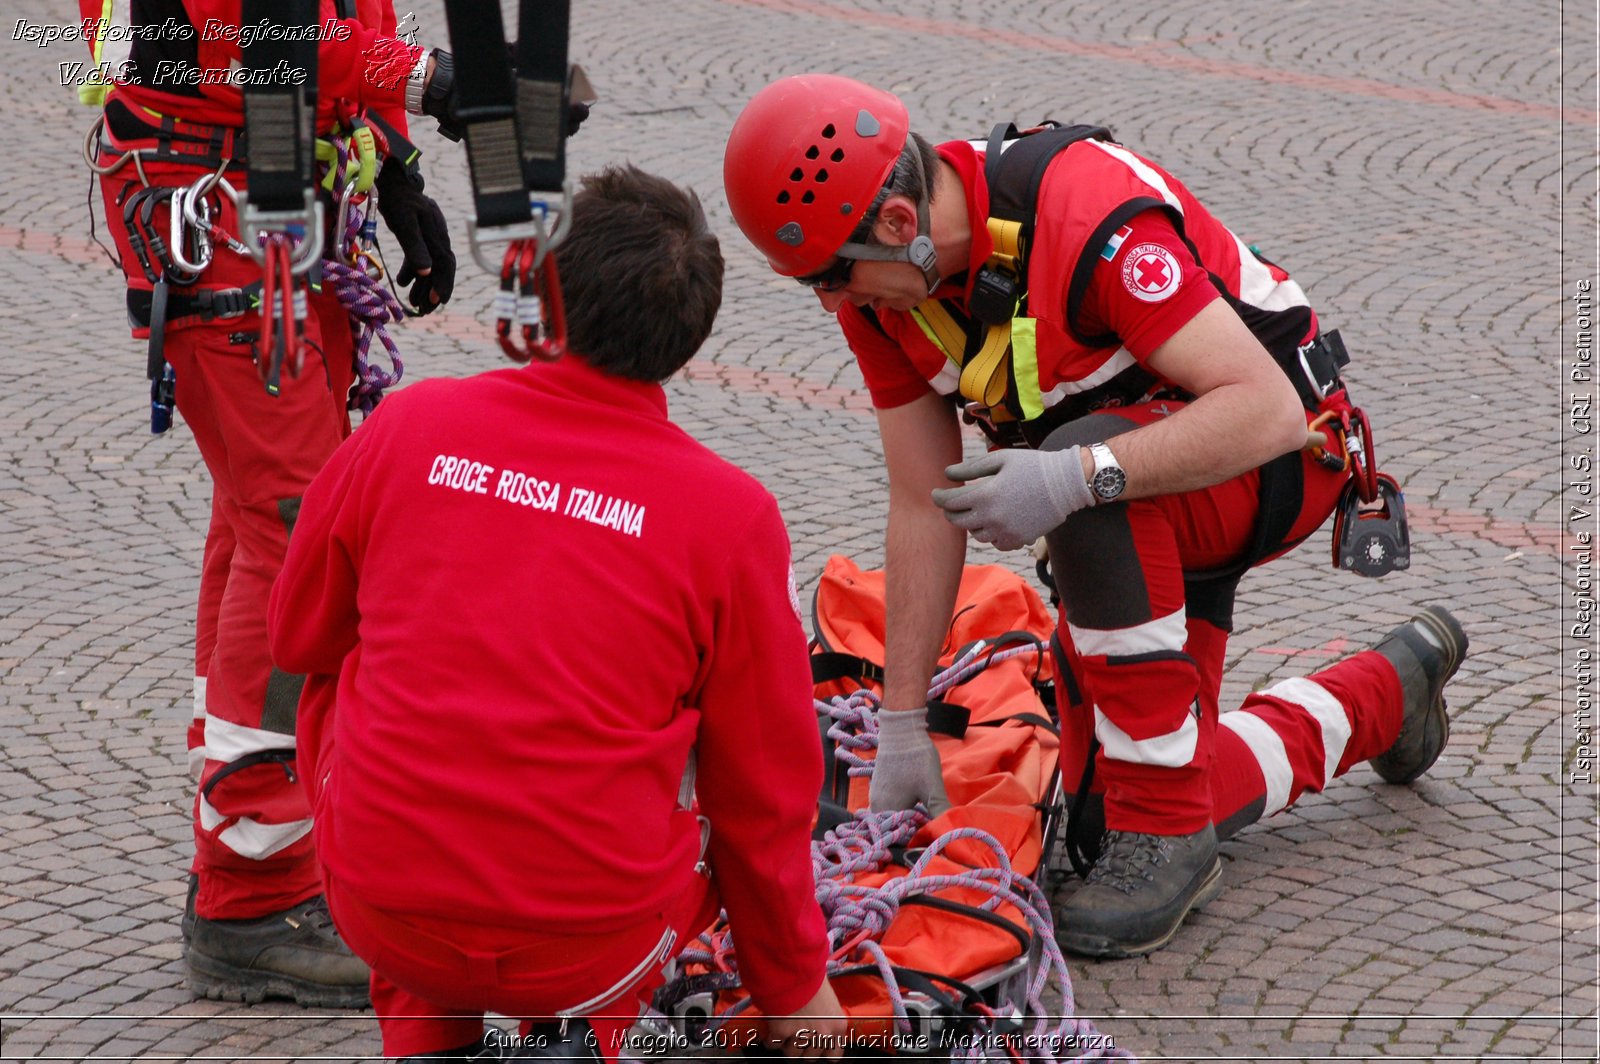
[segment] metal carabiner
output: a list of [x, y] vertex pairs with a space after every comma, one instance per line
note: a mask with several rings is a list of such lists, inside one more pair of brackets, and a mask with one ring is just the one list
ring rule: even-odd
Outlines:
[[321, 257], [324, 245], [324, 207], [313, 188], [305, 190], [303, 206], [293, 210], [261, 210], [254, 207], [248, 193], [238, 199], [238, 213], [241, 236], [250, 255], [264, 268], [268, 265], [268, 257], [262, 240], [268, 233], [283, 234], [289, 237], [293, 247], [290, 262], [291, 276], [305, 276]]
[[[500, 275], [502, 254], [493, 257], [488, 254], [490, 248], [502, 247], [520, 241], [532, 241], [536, 249], [532, 269], [536, 270], [541, 266], [545, 254], [561, 243], [571, 226], [573, 192], [571, 180], [563, 182], [562, 196], [553, 210], [548, 200], [529, 198], [533, 214], [529, 221], [505, 226], [479, 227], [475, 219], [468, 219], [469, 245], [474, 258], [488, 273]], [[547, 221], [553, 212], [555, 219], [554, 225], [548, 225]]]
[[333, 231], [335, 244], [334, 250], [336, 260], [352, 265], [356, 263], [358, 250], [355, 241], [359, 240], [359, 230], [354, 238], [350, 237], [350, 213], [353, 208], [353, 197], [359, 180], [359, 176], [348, 179], [336, 199], [336, 217]]
[[245, 244], [211, 221], [209, 194], [215, 190], [236, 206], [238, 200], [236, 191], [227, 179], [217, 174], [202, 178], [190, 187], [182, 202], [184, 219], [187, 224], [202, 229], [213, 243], [219, 240], [235, 253], [245, 257], [251, 257], [250, 250]]
[[[193, 187], [179, 187], [173, 191], [169, 206], [169, 243], [168, 252], [174, 264], [187, 273], [197, 276], [209, 267], [213, 259], [214, 249], [210, 234], [210, 220], [209, 207], [203, 203], [196, 221], [196, 213], [190, 200], [194, 192]], [[185, 251], [188, 241], [185, 230], [186, 221], [194, 236], [197, 258], [194, 262], [188, 259]]]

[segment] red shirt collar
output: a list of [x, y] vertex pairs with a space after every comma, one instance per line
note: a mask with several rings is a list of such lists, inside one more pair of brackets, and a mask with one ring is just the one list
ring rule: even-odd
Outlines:
[[932, 294], [934, 298], [955, 299], [964, 304], [968, 301], [977, 271], [992, 254], [993, 247], [987, 226], [989, 198], [980, 155], [971, 143], [966, 141], [951, 141], [938, 146], [937, 150], [941, 159], [957, 171], [965, 195], [971, 238], [969, 260], [965, 275], [959, 285], [944, 279]]
[[597, 369], [576, 355], [568, 354], [554, 362], [533, 362], [519, 371], [532, 374], [540, 385], [610, 406], [652, 413], [664, 418], [668, 415], [666, 395], [662, 384], [623, 378]]

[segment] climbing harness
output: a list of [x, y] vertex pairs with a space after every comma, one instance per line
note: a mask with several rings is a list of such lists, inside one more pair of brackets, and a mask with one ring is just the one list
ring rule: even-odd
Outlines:
[[[167, 326], [175, 322], [225, 320], [263, 309], [258, 330], [230, 334], [231, 342], [251, 344], [265, 385], [275, 393], [285, 362], [296, 373], [305, 354], [306, 287], [319, 292], [325, 279], [348, 315], [354, 344], [356, 380], [348, 405], [366, 414], [401, 377], [404, 364], [387, 327], [402, 320], [405, 312], [387, 285], [376, 249], [376, 173], [386, 157], [414, 170], [419, 151], [401, 134], [375, 115], [360, 115], [344, 100], [336, 102], [334, 129], [313, 141], [310, 154], [321, 180], [301, 187], [298, 179], [305, 175], [304, 124], [315, 111], [315, 67], [308, 67], [303, 105], [281, 99], [247, 99], [245, 125], [257, 124], [256, 140], [270, 160], [264, 181], [246, 154], [246, 129], [185, 121], [112, 96], [89, 130], [82, 148], [90, 172], [104, 179], [131, 164], [139, 182], [124, 189], [117, 201], [137, 267], [151, 289], [128, 288], [129, 318], [134, 328], [148, 330], [152, 431], [165, 432], [172, 423], [176, 375], [161, 355]], [[200, 288], [217, 251], [224, 249], [262, 264], [262, 280], [239, 288]], [[154, 185], [147, 164], [206, 168], [191, 185]], [[232, 204], [240, 233], [254, 240], [254, 246], [222, 228], [222, 200]], [[249, 175], [253, 194], [238, 194], [228, 175]], [[256, 54], [253, 62], [271, 68], [279, 61], [271, 54]], [[289, 18], [317, 16], [314, 3]], [[375, 345], [388, 357], [385, 367], [371, 354]], [[355, 17], [348, 4], [340, 4], [340, 17]], [[322, 222], [330, 207], [335, 221], [328, 228]]]
[[468, 229], [472, 256], [501, 282], [494, 304], [497, 340], [508, 357], [518, 362], [559, 359], [566, 351], [565, 319], [553, 250], [561, 242], [571, 221], [572, 191], [565, 169], [566, 116], [576, 74], [567, 64], [570, 0], [521, 0], [514, 64], [491, 61], [508, 52], [499, 5], [478, 0], [447, 0], [445, 6], [453, 54], [482, 57], [453, 69], [457, 117], [464, 134], [473, 190], [474, 214]]

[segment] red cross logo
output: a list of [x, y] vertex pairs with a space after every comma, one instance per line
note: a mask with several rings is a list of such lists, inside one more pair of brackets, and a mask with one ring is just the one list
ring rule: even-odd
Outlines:
[[1161, 244], [1145, 243], [1131, 249], [1124, 259], [1122, 274], [1125, 286], [1132, 295], [1144, 302], [1161, 302], [1177, 291], [1182, 277], [1181, 266], [1172, 252]]
[[1170, 274], [1166, 265], [1161, 259], [1145, 255], [1135, 265], [1135, 272], [1139, 286], [1147, 292], [1158, 291], [1167, 284]]

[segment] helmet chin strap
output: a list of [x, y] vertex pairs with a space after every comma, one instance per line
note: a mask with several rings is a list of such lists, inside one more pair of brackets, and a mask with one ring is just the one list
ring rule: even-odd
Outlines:
[[923, 273], [928, 293], [932, 293], [940, 281], [936, 249], [932, 240], [929, 202], [931, 198], [931, 184], [923, 168], [921, 155], [914, 142], [908, 141], [907, 147], [925, 193], [916, 201], [918, 233], [909, 244], [901, 246], [872, 245], [859, 243], [846, 243], [837, 251], [837, 256], [851, 259], [910, 263]]

